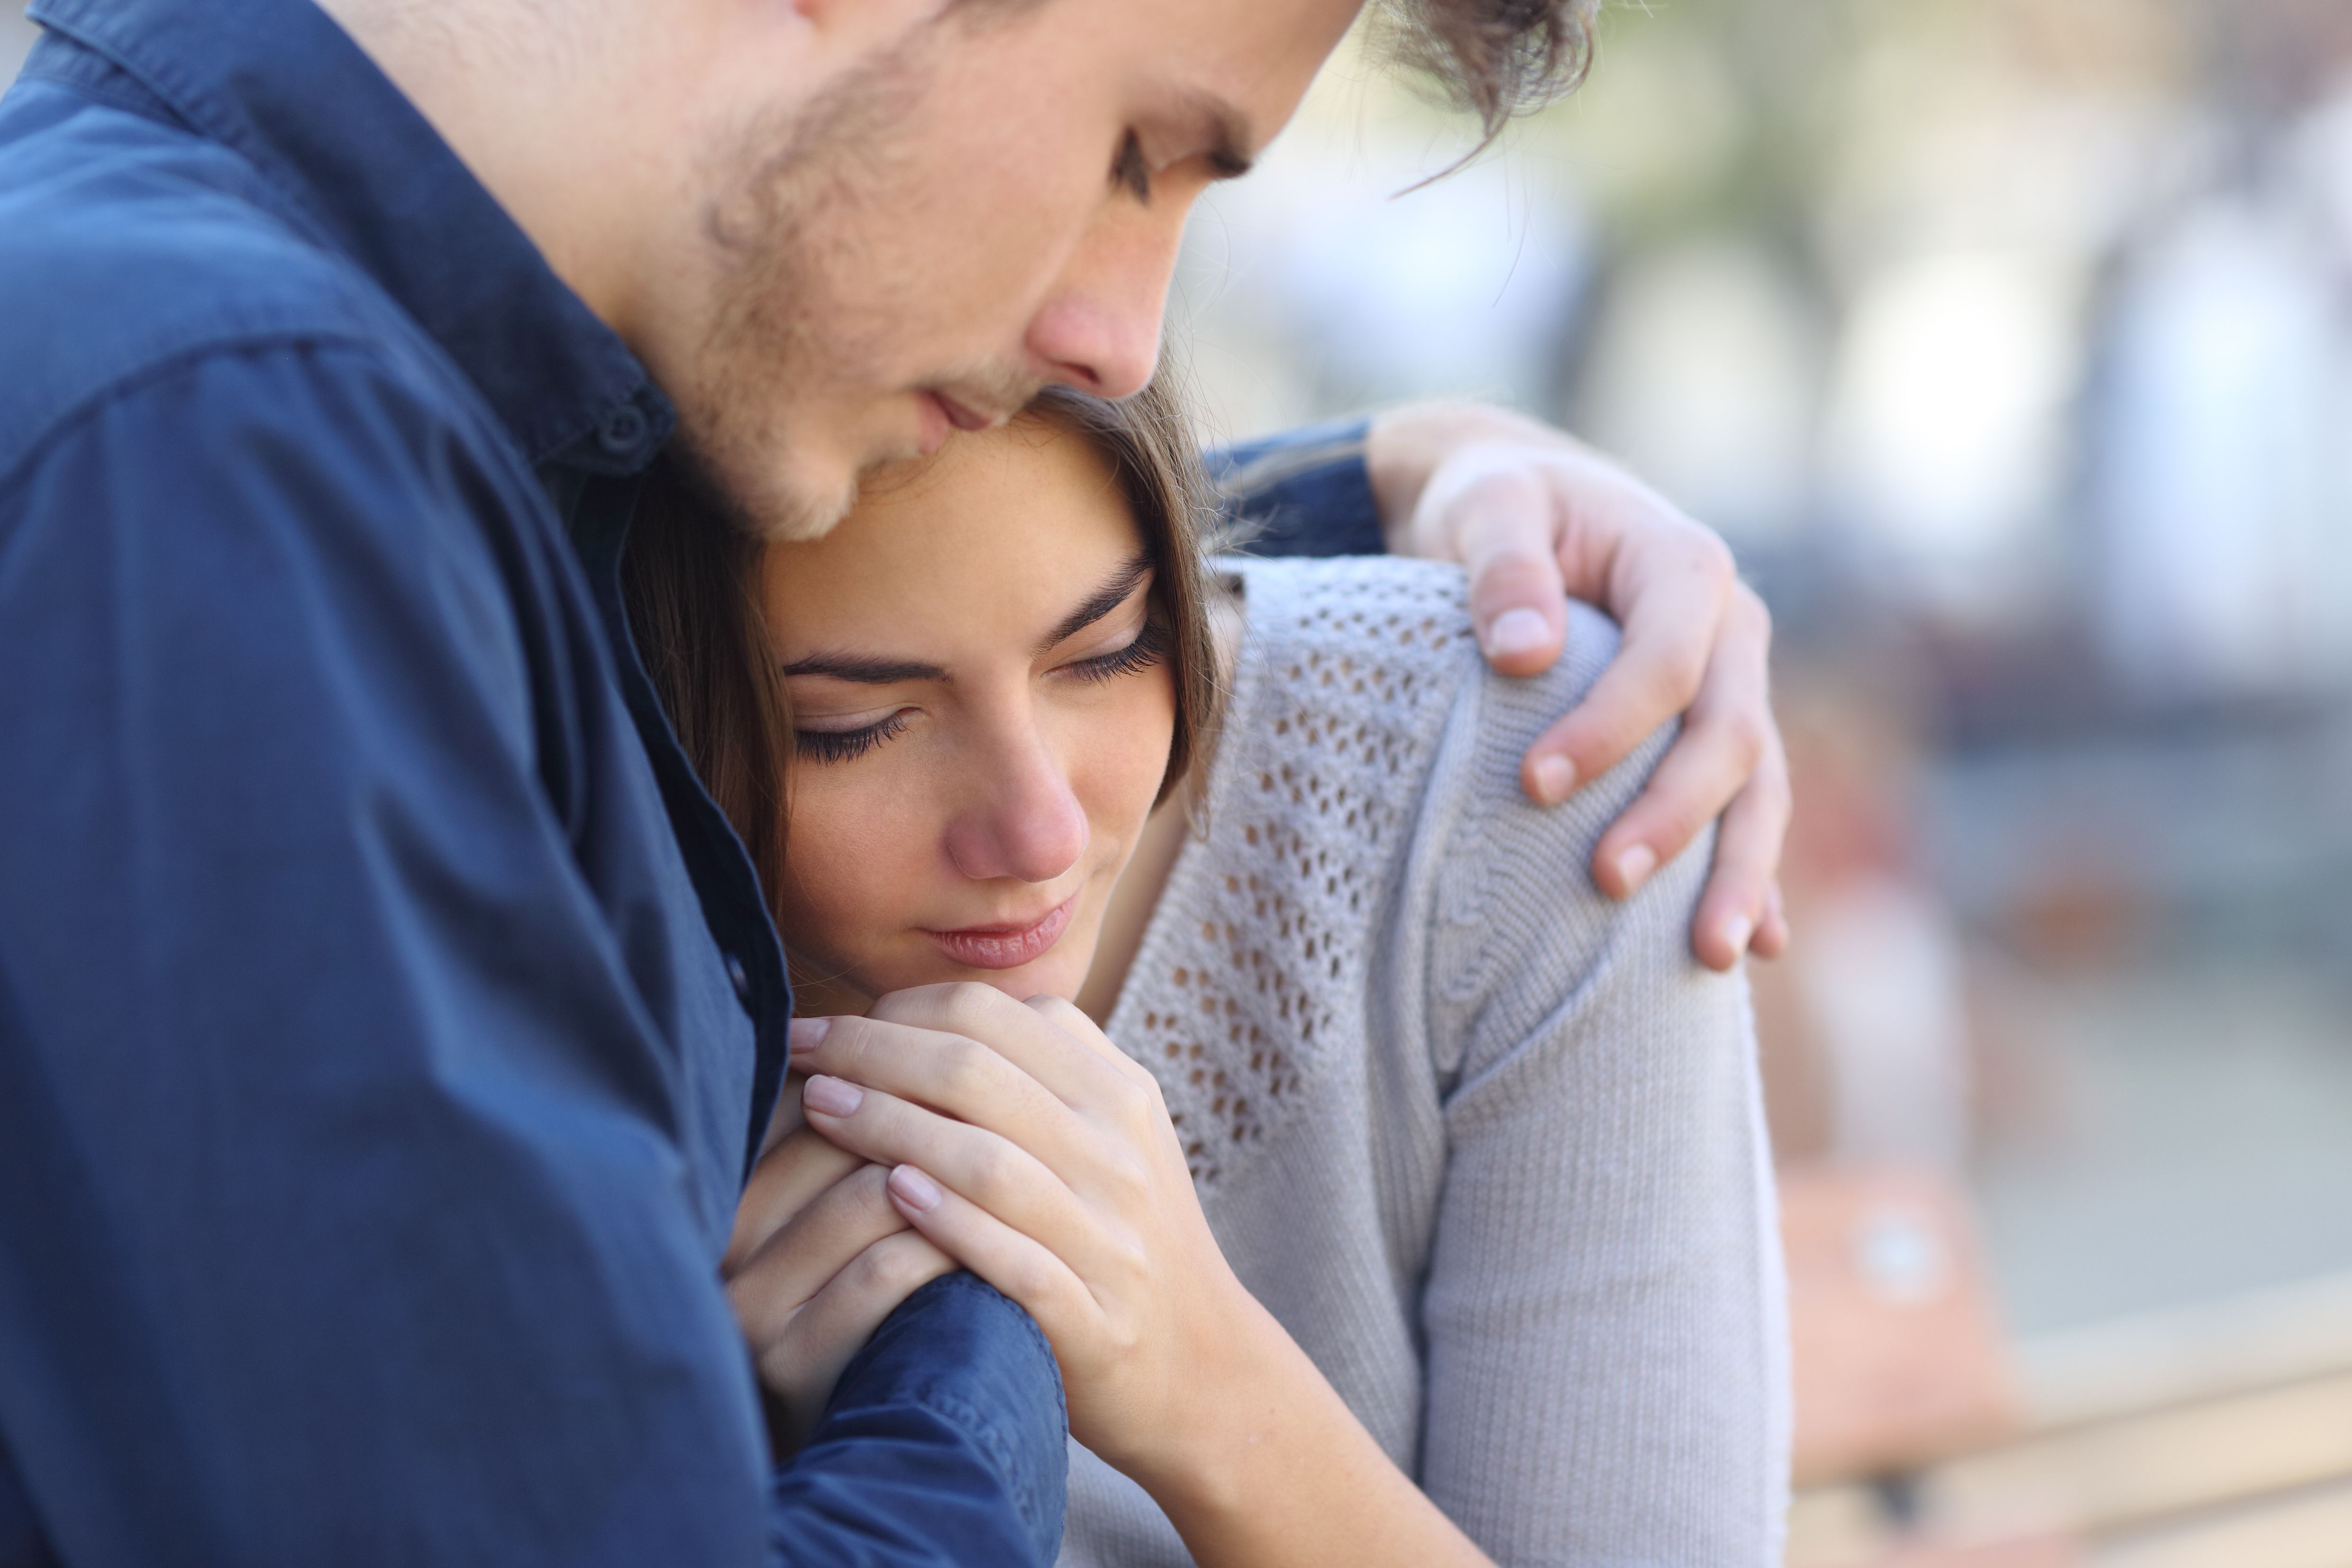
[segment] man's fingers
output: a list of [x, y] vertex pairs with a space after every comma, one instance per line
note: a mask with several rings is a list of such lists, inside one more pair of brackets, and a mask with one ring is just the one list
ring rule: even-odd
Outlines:
[[940, 1250], [1029, 1311], [1060, 1356], [1066, 1346], [1083, 1342], [1092, 1321], [1100, 1316], [1100, 1308], [1080, 1277], [1052, 1250], [914, 1165], [907, 1163], [891, 1173], [887, 1192], [902, 1217]]
[[792, 1084], [793, 1132], [764, 1155], [754, 1169], [739, 1203], [732, 1237], [721, 1268], [722, 1276], [731, 1276], [782, 1226], [814, 1200], [855, 1170], [862, 1163], [800, 1122], [799, 1087]]
[[1765, 915], [1749, 944], [1751, 956], [1769, 960], [1780, 958], [1785, 952], [1790, 939], [1782, 889], [1776, 879], [1769, 891]]
[[[1724, 556], [1704, 548], [1677, 552], [1643, 567], [1643, 580], [1624, 613], [1621, 651], [1581, 702], [1536, 741], [1522, 762], [1522, 786], [1540, 805], [1556, 805], [1579, 784], [1597, 778], [1632, 752], [1643, 740], [1691, 707], [1736, 633], [1727, 608], [1738, 585]], [[1760, 651], [1755, 671], [1762, 678]]]
[[880, 1238], [902, 1228], [905, 1222], [885, 1195], [886, 1167], [870, 1166], [853, 1172], [800, 1211], [730, 1278], [727, 1288], [748, 1341], [756, 1345], [773, 1342], [794, 1313], [847, 1264]]
[[1549, 489], [1519, 449], [1474, 449], [1444, 464], [1425, 490], [1414, 530], [1436, 554], [1462, 562], [1469, 576], [1469, 605], [1475, 634], [1484, 655], [1499, 672], [1518, 677], [1539, 673], [1555, 663], [1565, 647], [1566, 613], [1559, 555], [1559, 527]]
[[751, 1341], [759, 1378], [782, 1405], [783, 1427], [779, 1436], [782, 1456], [798, 1450], [814, 1429], [847, 1363], [895, 1308], [926, 1282], [955, 1268], [956, 1264], [898, 1216], [901, 1228], [872, 1244], [839, 1271], [767, 1339]]
[[[1757, 777], [1769, 752], [1778, 752], [1769, 700], [1769, 622], [1759, 604], [1737, 601], [1677, 738], [1639, 796], [1607, 830], [1596, 849], [1595, 881], [1612, 897], [1628, 897], [1660, 866], [1673, 859]], [[1751, 922], [1761, 915], [1762, 887], [1778, 865], [1778, 833], [1752, 839], [1745, 847], [1764, 857], [1764, 876], [1753, 890], [1757, 902], [1748, 912]]]
[[900, 1302], [931, 1279], [956, 1269], [957, 1264], [907, 1223], [893, 1205], [893, 1213], [901, 1228], [870, 1244], [801, 1306], [772, 1345], [761, 1346], [759, 1360], [763, 1380], [795, 1405], [820, 1405], [848, 1361]]
[[1786, 942], [1785, 921], [1780, 918], [1775, 875], [1790, 808], [1784, 774], [1778, 767], [1767, 767], [1724, 814], [1710, 876], [1691, 930], [1694, 953], [1709, 967], [1727, 972], [1748, 951], [1772, 957]]

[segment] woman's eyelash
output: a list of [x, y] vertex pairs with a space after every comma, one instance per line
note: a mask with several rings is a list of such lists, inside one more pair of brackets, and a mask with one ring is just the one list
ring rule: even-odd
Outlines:
[[[874, 724], [848, 731], [795, 730], [795, 752], [801, 759], [828, 764], [856, 760], [901, 732], [908, 722], [903, 710]], [[1171, 649], [1170, 639], [1163, 626], [1152, 621], [1126, 647], [1064, 667], [1086, 681], [1108, 681], [1137, 673], [1163, 662]]]
[[1160, 663], [1171, 652], [1169, 637], [1164, 627], [1155, 621], [1148, 623], [1135, 639], [1124, 648], [1074, 663], [1066, 668], [1082, 679], [1093, 681], [1109, 680], [1139, 672]]
[[819, 763], [838, 763], [856, 759], [902, 731], [908, 721], [902, 711], [874, 724], [849, 731], [795, 730], [795, 751], [802, 759]]

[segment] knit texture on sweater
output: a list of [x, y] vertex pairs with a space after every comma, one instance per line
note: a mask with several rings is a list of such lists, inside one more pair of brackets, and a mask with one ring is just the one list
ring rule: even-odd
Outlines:
[[[1380, 559], [1230, 563], [1244, 583], [1247, 630], [1207, 795], [1204, 828], [1178, 859], [1111, 1020], [1109, 1034], [1158, 1077], [1216, 1236], [1241, 1279], [1292, 1333], [1381, 1445], [1483, 1548], [1503, 1563], [1759, 1568], [1779, 1562], [1788, 1458], [1784, 1299], [1745, 983], [1696, 966], [1686, 933], [1713, 846], [1706, 837], [1622, 905], [1597, 892], [1587, 866], [1601, 830], [1641, 789], [1668, 735], [1549, 812], [1528, 804], [1517, 784], [1524, 748], [1591, 685], [1616, 650], [1614, 627], [1572, 605], [1569, 654], [1549, 675], [1516, 681], [1488, 672], [1474, 643], [1458, 569]], [[1190, 1562], [1174, 1531], [1143, 1491], [1075, 1445], [1064, 1564], [1160, 1565]]]

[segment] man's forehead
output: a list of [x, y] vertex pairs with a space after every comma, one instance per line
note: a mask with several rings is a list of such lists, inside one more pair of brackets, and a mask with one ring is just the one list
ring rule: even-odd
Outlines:
[[1362, 9], [1362, 0], [1109, 0], [1123, 11], [1129, 26], [1148, 30], [1154, 41], [1140, 110], [1187, 134], [1194, 146], [1210, 148], [1222, 178], [1243, 174], [1294, 112], [1306, 88]]

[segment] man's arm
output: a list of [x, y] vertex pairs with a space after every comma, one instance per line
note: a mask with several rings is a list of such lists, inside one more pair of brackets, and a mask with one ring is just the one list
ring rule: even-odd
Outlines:
[[1473, 620], [1487, 660], [1505, 674], [1531, 675], [1550, 667], [1564, 647], [1566, 596], [1597, 605], [1624, 626], [1623, 654], [1590, 695], [1538, 738], [1521, 763], [1522, 787], [1539, 804], [1554, 804], [1621, 762], [1643, 738], [1681, 715], [1682, 735], [1643, 794], [1600, 839], [1591, 869], [1612, 897], [1628, 897], [1721, 815], [1714, 868], [1692, 926], [1693, 950], [1706, 964], [1727, 970], [1747, 952], [1773, 957], [1787, 940], [1776, 876], [1789, 811], [1788, 770], [1769, 700], [1769, 617], [1719, 540], [1622, 468], [1548, 426], [1496, 407], [1429, 404], [1211, 453], [1210, 462], [1253, 549], [1273, 554], [1399, 553], [1459, 561], [1471, 572]]
[[667, 1563], [1022, 1562], [1050, 1558], [1063, 1437], [1052, 1360], [1020, 1313], [966, 1289], [908, 1304], [920, 1331], [957, 1342], [950, 1355], [854, 1366], [803, 1465], [771, 1483], [751, 1373], [689, 1192], [675, 1051], [651, 1019], [546, 783], [562, 738], [530, 698], [527, 653], [494, 552], [461, 503], [484, 474], [363, 349], [290, 345], [195, 361], [82, 416], [28, 468], [0, 477], [0, 1436], [42, 1535], [73, 1563]]

